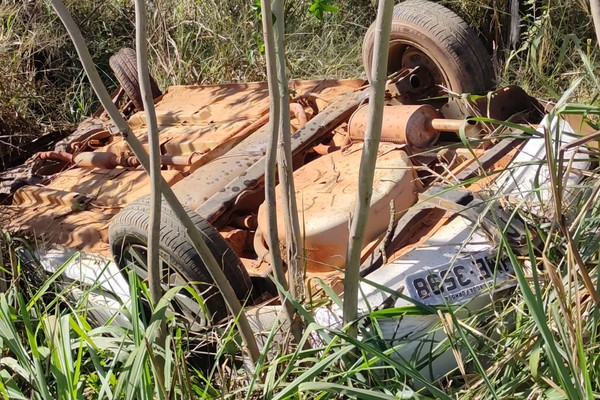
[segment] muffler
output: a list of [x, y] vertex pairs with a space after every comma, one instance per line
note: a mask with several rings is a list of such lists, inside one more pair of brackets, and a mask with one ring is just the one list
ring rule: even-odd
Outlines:
[[[433, 107], [429, 105], [395, 105], [384, 107], [381, 141], [405, 144], [415, 148], [426, 148], [435, 144], [441, 132], [459, 132], [463, 125], [467, 130], [478, 129], [476, 125], [472, 124], [465, 120], [446, 119]], [[349, 120], [349, 136], [355, 140], [363, 140], [367, 128], [368, 116], [368, 105], [363, 105], [356, 110]]]

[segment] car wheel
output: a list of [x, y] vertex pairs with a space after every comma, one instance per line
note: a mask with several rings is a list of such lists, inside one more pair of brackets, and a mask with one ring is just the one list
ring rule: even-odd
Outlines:
[[[125, 93], [133, 103], [137, 111], [141, 111], [144, 109], [138, 76], [138, 72], [136, 54], [135, 50], [128, 48], [123, 48], [113, 55], [109, 60], [109, 64], [117, 80], [123, 89]], [[160, 90], [154, 79], [150, 76], [151, 92], [154, 99], [162, 95]]]
[[[419, 67], [419, 74], [423, 79], [416, 80], [408, 97], [412, 103], [420, 99], [445, 95], [445, 88], [458, 93], [484, 93], [493, 87], [494, 75], [490, 57], [476, 33], [454, 12], [436, 3], [425, 0], [407, 0], [395, 6], [390, 36], [388, 67], [388, 74], [407, 68]], [[370, 81], [373, 53], [375, 27], [373, 23], [367, 31], [363, 43], [363, 64], [368, 78]]]
[[[191, 243], [184, 228], [164, 199], [161, 208], [160, 257], [163, 290], [176, 286], [191, 285], [202, 299], [203, 307], [185, 291], [179, 292], [173, 303], [174, 308], [195, 326], [205, 326], [216, 323], [228, 315], [228, 310], [220, 292], [214, 283], [205, 265]], [[126, 207], [110, 222], [109, 233], [110, 246], [115, 260], [123, 272], [128, 268], [132, 268], [141, 280], [148, 280], [148, 271], [146, 259], [147, 251], [150, 202], [149, 196], [144, 196]], [[196, 226], [205, 237], [206, 243], [228, 278], [238, 298], [243, 301], [247, 299], [251, 291], [251, 282], [247, 272], [236, 255], [216, 229], [200, 216], [189, 209], [188, 213]]]

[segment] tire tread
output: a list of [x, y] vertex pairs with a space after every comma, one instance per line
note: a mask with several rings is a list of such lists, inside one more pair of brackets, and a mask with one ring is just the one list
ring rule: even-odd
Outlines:
[[[199, 289], [199, 293], [206, 293], [205, 298], [206, 304], [213, 317], [213, 322], [224, 318], [227, 314], [227, 310], [224, 300], [216, 287], [202, 260], [189, 240], [185, 229], [179, 221], [167, 203], [163, 199], [161, 211], [161, 224], [160, 239], [161, 249], [169, 253], [177, 262], [177, 266], [181, 269], [179, 273], [187, 280], [194, 283]], [[244, 301], [251, 292], [251, 281], [246, 271], [238, 257], [214, 227], [193, 211], [187, 210], [196, 227], [205, 237], [207, 244], [218, 263], [223, 269], [239, 299]], [[109, 229], [109, 239], [112, 252], [118, 265], [122, 252], [122, 247], [127, 241], [132, 240], [147, 242], [147, 232], [149, 221], [148, 213], [150, 205], [149, 196], [144, 196], [124, 208], [111, 222]]]
[[[429, 37], [449, 56], [451, 62], [457, 66], [458, 70], [470, 72], [470, 76], [463, 83], [462, 87], [449, 89], [475, 93], [485, 92], [493, 87], [494, 75], [491, 60], [483, 44], [473, 29], [459, 16], [451, 10], [439, 4], [426, 0], [407, 0], [394, 7], [392, 27], [392, 33], [399, 32], [401, 27], [412, 30], [414, 34]], [[370, 72], [374, 31], [374, 23], [367, 30], [363, 44], [363, 62], [368, 78], [370, 78]]]
[[[123, 48], [113, 55], [109, 60], [109, 64], [117, 80], [122, 87], [129, 98], [133, 103], [137, 111], [143, 111], [143, 104], [138, 76], [137, 60], [135, 50], [128, 48]], [[153, 98], [157, 98], [162, 94], [155, 81], [151, 76], [150, 78], [151, 90]]]

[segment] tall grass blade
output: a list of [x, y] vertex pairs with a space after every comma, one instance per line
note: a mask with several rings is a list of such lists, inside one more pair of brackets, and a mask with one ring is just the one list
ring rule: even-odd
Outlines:
[[319, 374], [334, 363], [340, 360], [344, 356], [353, 350], [353, 346], [344, 346], [339, 348], [336, 352], [324, 358], [299, 376], [291, 382], [281, 391], [277, 395], [273, 397], [273, 400], [285, 399], [291, 395], [298, 392], [300, 384], [307, 382], [315, 378]]
[[[565, 362], [548, 325], [548, 321], [543, 308], [544, 300], [534, 294], [529, 285], [529, 283], [519, 262], [515, 254], [512, 250], [505, 237], [502, 237], [502, 245], [511, 262], [524, 299], [544, 341], [550, 365], [554, 375], [561, 382], [561, 387], [565, 392], [569, 399], [579, 399], [583, 394], [576, 392], [571, 376], [565, 366]], [[527, 228], [525, 231], [532, 268], [536, 268], [536, 264], [535, 253], [532, 244], [530, 232]], [[534, 286], [540, 283], [534, 282]]]
[[420, 385], [424, 387], [433, 394], [436, 398], [450, 400], [451, 398], [428, 380], [423, 377], [415, 368], [397, 361], [383, 352], [356, 339], [349, 336], [342, 332], [337, 332], [337, 336], [349, 342], [365, 353], [373, 357], [376, 361], [385, 363], [387, 365], [394, 368], [403, 373]]
[[326, 382], [309, 382], [299, 385], [299, 392], [325, 392], [340, 395], [346, 398], [352, 398], [364, 400], [388, 400], [411, 399], [416, 397], [412, 393], [407, 393], [406, 395], [403, 393], [398, 396], [391, 395], [370, 390], [363, 389]]

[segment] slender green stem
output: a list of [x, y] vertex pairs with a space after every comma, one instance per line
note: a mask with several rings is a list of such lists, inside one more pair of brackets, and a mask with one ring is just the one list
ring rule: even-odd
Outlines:
[[[346, 324], [357, 318], [360, 257], [370, 206], [374, 173], [381, 133], [385, 88], [387, 77], [387, 65], [393, 6], [393, 0], [379, 0], [375, 31], [374, 50], [374, 60], [371, 73], [372, 79], [369, 99], [368, 122], [361, 159], [359, 183], [354, 213], [351, 223], [349, 245], [347, 253], [344, 289], [344, 300], [343, 319]], [[356, 337], [356, 327], [352, 326], [349, 332], [350, 336]]]
[[[277, 71], [277, 79], [279, 87], [279, 99], [281, 116], [279, 120], [278, 171], [280, 181], [281, 195], [283, 202], [287, 256], [288, 276], [291, 296], [297, 301], [302, 301], [304, 290], [303, 272], [301, 263], [304, 258], [303, 251], [293, 175], [291, 140], [290, 110], [288, 80], [286, 73], [286, 69], [284, 35], [285, 31], [284, 22], [284, 0], [274, 0], [273, 12], [276, 20], [275, 31], [275, 47]], [[292, 332], [297, 344], [302, 336], [302, 322], [295, 311], [291, 324]]]
[[265, 176], [265, 205], [267, 209], [267, 228], [266, 237], [275, 276], [282, 290], [279, 291], [284, 310], [291, 326], [294, 320], [295, 310], [292, 303], [286, 296], [289, 288], [283, 267], [281, 251], [279, 245], [279, 236], [277, 224], [276, 199], [275, 187], [276, 183], [277, 159], [277, 149], [281, 126], [280, 121], [282, 117], [279, 86], [277, 82], [277, 75], [275, 51], [275, 43], [273, 30], [271, 5], [269, 0], [262, 2], [261, 10], [262, 14], [263, 35], [265, 44], [265, 56], [267, 64], [267, 77], [270, 100], [270, 116], [269, 120], [271, 131], [269, 144], [266, 151]]
[[136, 37], [138, 77], [147, 124], [150, 162], [150, 168], [149, 172], [151, 185], [151, 201], [148, 236], [148, 258], [149, 288], [152, 302], [156, 305], [162, 294], [159, 260], [160, 219], [161, 215], [160, 165], [160, 154], [157, 122], [150, 82], [147, 58], [146, 25], [145, 5], [143, 0], [135, 0], [136, 18]]
[[[208, 271], [222, 294], [226, 304], [234, 315], [238, 315], [238, 326], [245, 342], [249, 354], [253, 363], [259, 358], [260, 354], [252, 329], [237, 297], [231, 285], [204, 241], [204, 237], [196, 227], [170, 187], [166, 181], [160, 175], [161, 190], [167, 202], [185, 229], [195, 249], [205, 264]], [[51, 4], [66, 28], [74, 44], [80, 59], [92, 86], [102, 105], [116, 126], [119, 130], [144, 169], [149, 172], [150, 164], [148, 154], [112, 101], [111, 97], [100, 78], [80, 30], [61, 0], [51, 0]]]
[[[161, 277], [159, 254], [160, 242], [161, 198], [160, 182], [161, 172], [159, 135], [157, 121], [152, 92], [147, 57], [146, 12], [144, 0], [135, 0], [136, 24], [136, 49], [138, 72], [138, 80], [147, 123], [150, 163], [150, 203], [147, 256], [148, 276], [148, 281], [150, 295], [153, 306], [157, 305], [162, 296]], [[164, 369], [165, 361], [159, 352], [151, 352], [155, 367], [160, 386], [164, 392], [165, 384]], [[156, 344], [164, 348], [166, 344], [166, 322], [162, 321], [156, 337]]]

